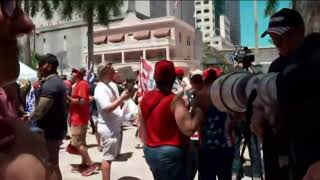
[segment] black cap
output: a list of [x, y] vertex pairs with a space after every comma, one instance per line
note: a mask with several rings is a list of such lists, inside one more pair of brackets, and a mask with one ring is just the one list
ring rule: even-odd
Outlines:
[[262, 37], [269, 33], [274, 33], [280, 35], [284, 34], [286, 32], [292, 28], [301, 27], [301, 26], [304, 27], [304, 23], [300, 13], [292, 9], [284, 8], [282, 9], [271, 16], [269, 23], [268, 28], [261, 36]]
[[35, 58], [37, 59], [39, 65], [41, 65], [47, 63], [52, 65], [57, 68], [59, 66], [59, 62], [56, 56], [52, 54], [48, 53], [44, 55], [42, 55], [36, 54]]

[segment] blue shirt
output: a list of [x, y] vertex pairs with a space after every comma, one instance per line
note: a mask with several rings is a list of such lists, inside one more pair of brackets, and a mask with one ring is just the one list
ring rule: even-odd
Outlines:
[[208, 110], [205, 114], [205, 119], [202, 126], [201, 131], [201, 147], [205, 149], [217, 149], [230, 148], [227, 141], [225, 129], [225, 125], [227, 118], [227, 117], [226, 113], [221, 112], [216, 108], [212, 105], [211, 105]]

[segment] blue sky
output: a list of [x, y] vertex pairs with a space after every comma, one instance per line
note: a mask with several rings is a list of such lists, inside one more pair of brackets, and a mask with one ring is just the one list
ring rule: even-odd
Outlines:
[[[253, 7], [254, 5], [253, 0], [242, 0], [240, 1], [241, 21], [241, 43], [243, 46], [254, 47], [255, 45], [254, 21], [254, 12]], [[259, 47], [268, 47], [273, 46], [268, 35], [263, 38], [260, 38], [260, 35], [267, 29], [269, 18], [264, 16], [264, 10], [266, 5], [266, 1], [264, 0], [258, 0], [258, 15], [259, 19], [258, 23], [259, 39]], [[286, 7], [290, 7], [291, 3], [290, 4], [291, 0], [279, 0], [279, 4], [278, 8], [279, 10], [282, 8]]]

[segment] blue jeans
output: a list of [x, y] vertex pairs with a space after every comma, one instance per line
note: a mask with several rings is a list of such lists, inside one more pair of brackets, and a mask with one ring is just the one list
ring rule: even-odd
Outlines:
[[162, 146], [154, 148], [148, 147], [149, 146], [144, 146], [144, 152], [147, 164], [148, 164], [155, 180], [185, 180], [186, 178], [185, 163], [186, 153], [184, 149], [173, 146]]
[[190, 141], [186, 156], [186, 165], [187, 179], [185, 180], [194, 180], [195, 177], [198, 170], [198, 149], [199, 144], [198, 140], [190, 140]]
[[[257, 141], [257, 137], [253, 134], [251, 134], [250, 139], [251, 140], [247, 142], [247, 146], [249, 153], [249, 154], [251, 161], [251, 166], [252, 176], [255, 177], [261, 177], [261, 176], [263, 172], [262, 162], [259, 142]], [[232, 171], [240, 176], [242, 176], [244, 172], [243, 173], [243, 169], [240, 155], [241, 151], [241, 144], [244, 134], [242, 133], [246, 130], [242, 129], [246, 127], [241, 127], [236, 130], [236, 136], [235, 151], [233, 165]]]

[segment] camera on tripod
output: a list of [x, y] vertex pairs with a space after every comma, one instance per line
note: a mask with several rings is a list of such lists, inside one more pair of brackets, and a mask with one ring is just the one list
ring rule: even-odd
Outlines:
[[248, 47], [244, 46], [245, 47], [239, 46], [234, 50], [232, 57], [231, 57], [233, 62], [238, 62], [236, 63], [242, 64], [243, 68], [243, 69], [248, 70], [248, 68], [253, 64], [251, 63], [255, 61], [255, 57], [253, 53]]

